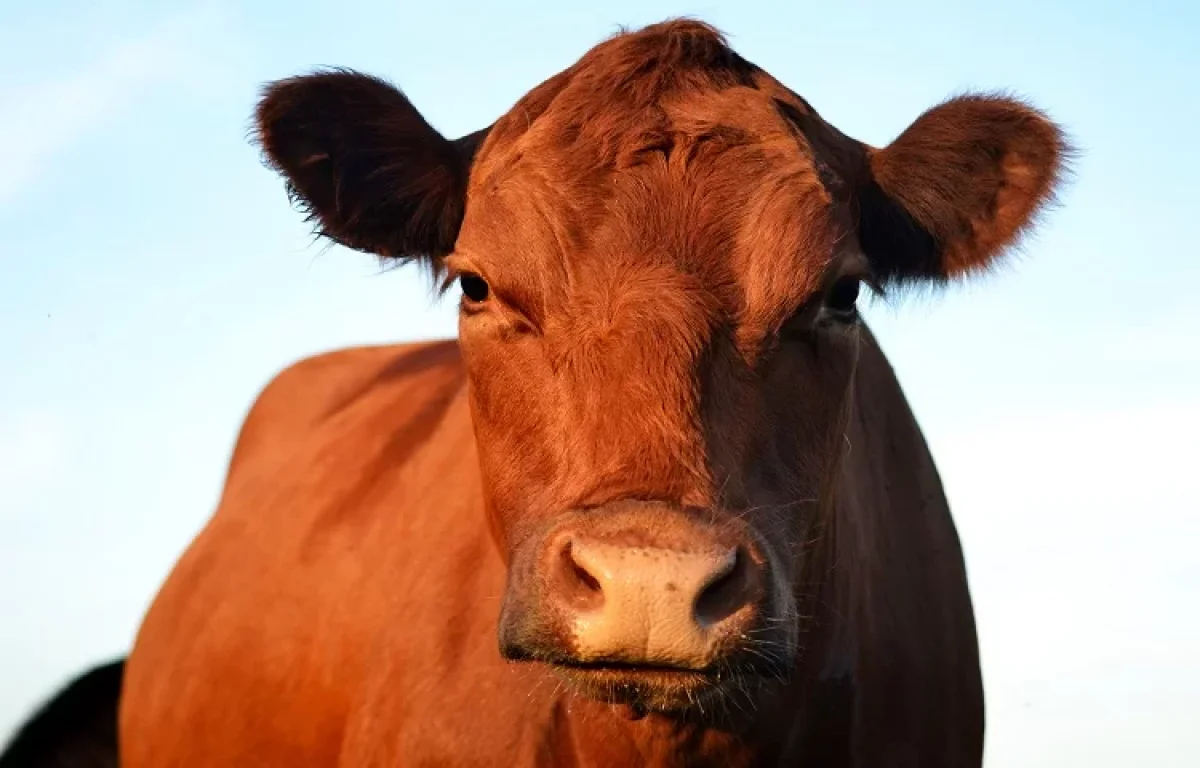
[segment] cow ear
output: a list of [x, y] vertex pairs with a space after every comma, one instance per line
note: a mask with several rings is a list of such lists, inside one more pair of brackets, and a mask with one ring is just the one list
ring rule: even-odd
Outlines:
[[451, 142], [433, 129], [399, 90], [380, 79], [340, 69], [277, 81], [267, 87], [256, 109], [257, 138], [269, 164], [286, 178], [290, 194], [304, 209], [320, 234], [348, 247], [391, 259], [425, 258], [438, 268], [441, 258], [452, 251], [464, 213], [468, 175], [474, 155], [487, 133], [486, 129]]
[[1062, 131], [1044, 115], [1017, 100], [1001, 97], [969, 95], [955, 98], [924, 113], [891, 144], [883, 149], [867, 148], [867, 173], [857, 192], [859, 239], [864, 252], [881, 282], [944, 281], [985, 269], [1029, 228], [1054, 195], [1072, 151]]

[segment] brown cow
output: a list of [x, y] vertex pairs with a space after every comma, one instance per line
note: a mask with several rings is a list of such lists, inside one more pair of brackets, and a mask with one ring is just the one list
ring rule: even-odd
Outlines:
[[151, 608], [129, 659], [119, 733], [126, 768], [173, 766], [642, 765], [979, 766], [985, 723], [974, 620], [960, 547], [935, 466], [888, 362], [855, 310], [859, 288], [935, 284], [982, 270], [1014, 242], [1052, 195], [1068, 149], [1058, 128], [1035, 110], [1005, 97], [961, 96], [924, 113], [890, 146], [876, 150], [840, 134], [798, 96], [732, 51], [715, 30], [695, 21], [673, 21], [611, 38], [529, 93], [488, 130], [448, 142], [389, 84], [347, 71], [324, 72], [271, 84], [256, 112], [264, 153], [328, 239], [392, 260], [418, 260], [463, 289], [458, 341], [347, 350], [311, 358], [284, 371], [263, 391], [243, 425], [218, 511], [180, 561]]

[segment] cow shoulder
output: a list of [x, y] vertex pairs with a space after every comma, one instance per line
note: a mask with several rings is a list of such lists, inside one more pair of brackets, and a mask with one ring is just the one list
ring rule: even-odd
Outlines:
[[303, 358], [285, 368], [271, 379], [255, 399], [242, 423], [230, 461], [227, 484], [235, 478], [240, 467], [259, 458], [265, 452], [287, 449], [306, 439], [319, 425], [365, 397], [380, 386], [406, 379], [419, 379], [424, 372], [461, 366], [457, 341], [444, 341], [345, 348]]

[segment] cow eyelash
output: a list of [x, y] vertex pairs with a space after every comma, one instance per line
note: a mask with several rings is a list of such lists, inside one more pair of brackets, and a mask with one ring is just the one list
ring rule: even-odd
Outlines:
[[479, 310], [492, 298], [494, 294], [488, 281], [481, 275], [474, 271], [449, 268], [442, 278], [440, 287], [439, 295], [444, 295], [453, 286], [457, 284], [461, 292], [460, 306], [467, 310]]
[[864, 286], [876, 291], [874, 279], [870, 276], [856, 271], [842, 274], [822, 291], [804, 304], [780, 327], [779, 332], [782, 339], [795, 339], [808, 338], [815, 329], [832, 325], [851, 326], [859, 320], [858, 304]]
[[822, 315], [829, 319], [848, 323], [856, 320], [860, 317], [859, 304], [865, 289], [880, 296], [886, 295], [883, 287], [873, 273], [867, 269], [853, 269], [845, 272], [837, 277], [824, 292], [821, 302]]
[[491, 311], [507, 326], [520, 332], [541, 333], [541, 327], [527, 311], [519, 300], [521, 296], [506, 292], [497, 291], [487, 278], [476, 271], [448, 266], [447, 271], [442, 280], [441, 289], [443, 294], [456, 284], [460, 287], [460, 309], [464, 314], [471, 315]]

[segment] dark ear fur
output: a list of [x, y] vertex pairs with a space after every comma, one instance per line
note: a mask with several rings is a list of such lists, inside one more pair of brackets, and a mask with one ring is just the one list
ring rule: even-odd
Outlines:
[[378, 78], [339, 69], [277, 81], [267, 87], [256, 109], [257, 138], [270, 165], [287, 179], [290, 193], [304, 208], [320, 234], [346, 246], [388, 258], [428, 258], [435, 267], [453, 249], [465, 208], [467, 181], [472, 160], [488, 128], [450, 142], [432, 128], [399, 90]]
[[1030, 227], [1053, 196], [1072, 151], [1062, 131], [1044, 115], [1019, 101], [997, 96], [969, 95], [952, 99], [924, 113], [887, 148], [867, 150], [867, 171], [857, 193], [860, 243], [881, 281], [946, 280], [986, 268]]

